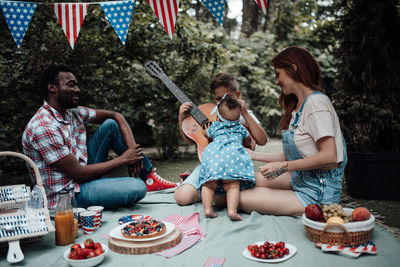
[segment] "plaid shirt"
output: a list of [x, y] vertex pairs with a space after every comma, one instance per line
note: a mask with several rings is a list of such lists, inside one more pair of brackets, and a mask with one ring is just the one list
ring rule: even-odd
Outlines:
[[[75, 192], [80, 192], [79, 184], [73, 183], [73, 177], [69, 177], [64, 173], [57, 171], [53, 163], [63, 158], [69, 154], [74, 155], [81, 165], [87, 165], [86, 129], [84, 125], [94, 119], [96, 115], [95, 110], [80, 106], [73, 109], [67, 109], [64, 119], [59, 112], [53, 108], [45, 101], [41, 108], [37, 111], [26, 127], [22, 139], [23, 153], [34, 161], [38, 168], [42, 178], [48, 201], [48, 209], [55, 209], [57, 191], [58, 192], [66, 187], [75, 187]], [[30, 178], [35, 182], [36, 181], [33, 169], [28, 165]]]

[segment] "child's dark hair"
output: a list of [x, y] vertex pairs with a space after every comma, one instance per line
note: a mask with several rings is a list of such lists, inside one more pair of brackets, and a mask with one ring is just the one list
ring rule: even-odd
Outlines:
[[232, 74], [228, 73], [220, 73], [216, 75], [211, 82], [210, 87], [211, 93], [214, 93], [214, 90], [220, 87], [225, 87], [229, 90], [234, 92], [238, 91], [238, 86], [235, 78]]
[[229, 109], [230, 110], [237, 109], [235, 108], [240, 108], [240, 103], [235, 99], [228, 95], [226, 96], [221, 100], [219, 104], [221, 105], [225, 103], [226, 105]]
[[58, 75], [61, 72], [73, 72], [72, 69], [67, 66], [63, 65], [55, 65], [49, 67], [43, 71], [41, 79], [40, 86], [43, 96], [47, 101], [48, 97], [48, 84], [52, 84], [57, 85], [59, 84], [59, 80]]

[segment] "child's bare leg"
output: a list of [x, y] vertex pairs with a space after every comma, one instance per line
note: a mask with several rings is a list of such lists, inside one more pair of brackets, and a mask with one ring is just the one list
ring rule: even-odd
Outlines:
[[237, 209], [239, 204], [240, 194], [240, 181], [232, 181], [224, 180], [223, 183], [224, 190], [226, 191], [227, 197], [227, 205], [228, 215], [232, 221], [242, 220], [242, 217], [238, 214]]
[[210, 181], [204, 184], [203, 184], [201, 192], [202, 200], [205, 216], [208, 218], [214, 218], [218, 216], [217, 213], [214, 212], [213, 207], [213, 202], [215, 191], [217, 187], [218, 183], [218, 181]]

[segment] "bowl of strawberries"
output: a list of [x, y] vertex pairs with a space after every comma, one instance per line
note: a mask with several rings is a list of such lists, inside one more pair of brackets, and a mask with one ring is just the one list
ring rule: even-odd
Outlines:
[[104, 244], [95, 242], [91, 239], [86, 239], [83, 244], [74, 244], [70, 247], [64, 252], [64, 257], [67, 262], [72, 266], [81, 267], [88, 267], [95, 266], [99, 264], [103, 261], [105, 256], [108, 251], [108, 247]]

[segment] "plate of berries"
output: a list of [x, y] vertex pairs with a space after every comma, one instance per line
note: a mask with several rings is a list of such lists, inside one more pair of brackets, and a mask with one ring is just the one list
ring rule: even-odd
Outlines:
[[297, 252], [297, 248], [293, 245], [286, 243], [282, 241], [277, 242], [275, 241], [260, 241], [249, 245], [243, 250], [242, 254], [245, 258], [256, 261], [272, 263], [285, 261], [293, 256]]

